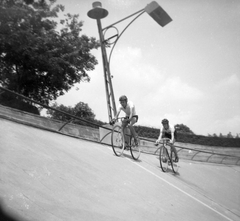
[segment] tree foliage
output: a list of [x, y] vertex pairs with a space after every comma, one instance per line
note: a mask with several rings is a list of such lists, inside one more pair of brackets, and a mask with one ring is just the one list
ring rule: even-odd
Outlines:
[[64, 5], [55, 5], [56, 0], [0, 0], [0, 85], [11, 90], [22, 94], [32, 99], [48, 105], [50, 100], [55, 100], [58, 96], [62, 95], [72, 87], [76, 83], [83, 81], [90, 81], [87, 71], [92, 71], [97, 63], [96, 58], [89, 52], [99, 47], [99, 43], [95, 40], [97, 39], [83, 35], [79, 36], [84, 22], [78, 20], [78, 15], [66, 14], [59, 24], [56, 21], [58, 14], [64, 11]]
[[[78, 102], [74, 107], [62, 105], [63, 104], [59, 105], [56, 103], [54, 103], [51, 107], [60, 111], [55, 111], [51, 109], [48, 110], [47, 113], [51, 119], [54, 119], [64, 121], [71, 121], [71, 119], [73, 123], [83, 125], [92, 127], [96, 128], [100, 128], [98, 127], [107, 123], [95, 119], [95, 115], [91, 108], [87, 104], [83, 102]], [[86, 122], [72, 118], [72, 117], [62, 113], [60, 112], [64, 112], [69, 114], [83, 119], [87, 121], [88, 122]], [[98, 125], [100, 126], [95, 126]]]
[[[95, 117], [95, 115], [91, 108], [87, 104], [83, 102], [78, 102], [74, 107], [62, 105], [63, 104], [59, 105], [56, 103], [54, 103], [51, 107], [55, 109], [69, 114], [80, 118], [89, 119], [94, 119]], [[64, 121], [68, 121], [73, 118], [60, 112], [49, 109], [46, 113], [50, 115], [50, 118]]]
[[[135, 126], [135, 128], [140, 137], [141, 136], [144, 137], [157, 139], [159, 135], [160, 131], [160, 130], [155, 128], [143, 126], [138, 126], [139, 125]], [[183, 124], [177, 124], [173, 127], [175, 127], [175, 138], [178, 139], [178, 134], [194, 134], [190, 128]]]
[[183, 133], [194, 134], [192, 130], [190, 128], [183, 124], [176, 124], [175, 126], [175, 130], [179, 133]]

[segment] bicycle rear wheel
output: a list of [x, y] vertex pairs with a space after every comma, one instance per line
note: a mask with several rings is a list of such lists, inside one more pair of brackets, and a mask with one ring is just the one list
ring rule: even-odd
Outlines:
[[178, 169], [178, 166], [176, 162], [175, 161], [175, 157], [176, 159], [175, 154], [172, 150], [171, 152], [171, 163], [172, 169], [174, 173], [177, 173]]
[[121, 156], [123, 154], [124, 148], [124, 136], [122, 136], [122, 133], [121, 126], [117, 125], [115, 125], [112, 130], [111, 140], [112, 146], [113, 151], [116, 156]]
[[[137, 145], [136, 144], [134, 140], [134, 137], [132, 137], [131, 140], [130, 150], [132, 157], [134, 160], [138, 160], [140, 156], [141, 152], [140, 151], [139, 145]], [[139, 142], [137, 143], [139, 144]]]
[[163, 172], [166, 172], [168, 168], [169, 158], [168, 150], [167, 150], [165, 146], [164, 146], [160, 147], [159, 157], [160, 165], [160, 166]]

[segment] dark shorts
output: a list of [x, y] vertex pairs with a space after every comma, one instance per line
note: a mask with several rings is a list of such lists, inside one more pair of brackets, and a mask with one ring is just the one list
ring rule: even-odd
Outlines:
[[170, 133], [163, 133], [162, 136], [162, 138], [167, 138], [172, 139], [172, 137]]
[[138, 120], [138, 115], [134, 115], [132, 116], [136, 118], [136, 123]]
[[[163, 133], [162, 137], [165, 138], [173, 139], [172, 138], [171, 133]], [[177, 134], [175, 129], [174, 134], [174, 139], [177, 140]]]
[[[137, 123], [138, 119], [138, 115], [133, 115], [132, 118], [133, 116], [136, 120]], [[129, 116], [124, 117], [127, 119], [129, 119]]]

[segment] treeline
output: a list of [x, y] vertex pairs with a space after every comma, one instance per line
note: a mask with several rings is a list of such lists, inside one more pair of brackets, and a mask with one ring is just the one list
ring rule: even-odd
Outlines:
[[[213, 146], [232, 147], [239, 147], [240, 149], [240, 139], [239, 137], [233, 138], [224, 137], [210, 136], [206, 136], [198, 135], [191, 133], [185, 133], [180, 131], [176, 131], [176, 140], [179, 142], [197, 144], [202, 145]], [[157, 139], [159, 135], [159, 129], [143, 126], [135, 126], [136, 131], [140, 137], [150, 138], [153, 139]]]
[[189, 134], [179, 133], [177, 131], [177, 141], [180, 142], [190, 143], [195, 144], [213, 146], [232, 147], [239, 147], [240, 149], [240, 138], [236, 138], [220, 137], [203, 136], [201, 135]]

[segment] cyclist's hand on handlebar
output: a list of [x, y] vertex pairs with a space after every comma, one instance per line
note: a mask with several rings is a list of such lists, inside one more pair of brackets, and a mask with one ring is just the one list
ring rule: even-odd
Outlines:
[[114, 125], [116, 121], [114, 117], [110, 122], [110, 125]]
[[123, 118], [122, 122], [129, 124], [130, 123], [130, 119], [128, 117], [124, 117], [126, 118]]
[[158, 146], [160, 142], [160, 141], [161, 140], [156, 140], [155, 144], [153, 145]]

